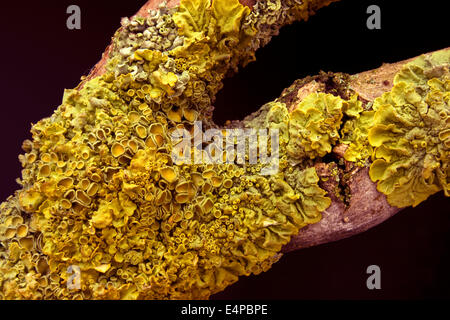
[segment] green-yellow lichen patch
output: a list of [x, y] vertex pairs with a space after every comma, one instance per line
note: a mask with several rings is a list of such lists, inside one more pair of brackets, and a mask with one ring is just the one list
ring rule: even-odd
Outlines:
[[94, 227], [97, 228], [101, 229], [105, 228], [111, 224], [113, 220], [116, 211], [114, 207], [111, 203], [100, 203], [97, 211], [95, 211], [93, 215], [91, 220]]
[[319, 178], [314, 168], [309, 168], [301, 171], [298, 167], [285, 172], [286, 180], [299, 195], [299, 201], [296, 201], [296, 205], [302, 217], [301, 226], [305, 226], [309, 224], [318, 222], [322, 218], [321, 213], [327, 209], [331, 204], [331, 199], [326, 196], [326, 192], [318, 186]]
[[296, 108], [290, 115], [289, 130], [289, 143], [287, 147], [287, 153], [291, 159], [298, 162], [306, 158], [313, 159], [317, 157], [322, 157], [331, 152], [332, 147], [339, 138], [339, 131], [343, 114], [342, 110], [344, 100], [331, 94], [319, 93], [312, 93], [303, 99]]
[[374, 147], [373, 162], [370, 168], [370, 176], [373, 180], [378, 182], [378, 190], [386, 194], [390, 204], [397, 207], [416, 206], [433, 194], [441, 190], [449, 197], [449, 165], [450, 143], [449, 137], [450, 123], [450, 75], [449, 71], [450, 55], [448, 51], [431, 56], [423, 56], [409, 63], [395, 76], [393, 89], [375, 100], [373, 108], [376, 112], [374, 116], [374, 125], [369, 131], [368, 137], [370, 144]]
[[360, 166], [366, 166], [372, 154], [373, 149], [368, 142], [368, 132], [372, 125], [373, 121], [374, 111], [364, 111], [361, 100], [360, 102], [356, 94], [355, 93], [350, 100], [344, 102], [343, 109], [348, 118], [345, 122], [340, 132], [341, 136], [340, 142], [348, 145], [344, 155], [345, 160], [353, 162]]
[[39, 206], [44, 200], [45, 199], [40, 192], [30, 190], [30, 191], [21, 192], [19, 200], [22, 207], [26, 210], [31, 211], [36, 210]]
[[[316, 8], [330, 1], [308, 1], [299, 5], [297, 1], [259, 2], [252, 11], [235, 0], [182, 0], [179, 6], [170, 9], [163, 5], [144, 18], [123, 19], [122, 27], [114, 37], [114, 45], [105, 74], [86, 82], [75, 90], [66, 90], [62, 104], [51, 117], [41, 120], [32, 127], [33, 140], [24, 144], [26, 154], [20, 157], [23, 169], [21, 182], [23, 189], [0, 205], [0, 299], [201, 299], [221, 290], [243, 276], [266, 271], [280, 256], [280, 250], [300, 228], [317, 221], [330, 202], [318, 185], [318, 176], [309, 162], [292, 168], [287, 164], [285, 147], [289, 139], [289, 116], [285, 105], [274, 102], [267, 117], [256, 128], [272, 127], [282, 130], [280, 171], [272, 176], [261, 175], [262, 164], [192, 164], [174, 165], [171, 158], [172, 142], [168, 136], [175, 128], [193, 132], [192, 121], [202, 120], [207, 128], [213, 126], [211, 119], [212, 102], [226, 73], [253, 59], [256, 48], [268, 40], [282, 24], [292, 22], [295, 17], [307, 18]], [[79, 267], [81, 289], [69, 289], [70, 270]], [[325, 123], [330, 126], [329, 105], [319, 104]]]
[[368, 160], [371, 158], [373, 150], [372, 146], [368, 143], [368, 133], [373, 123], [374, 111], [364, 111], [357, 116], [357, 117], [347, 120], [341, 130], [342, 137], [341, 142], [349, 145], [344, 155], [345, 160], [350, 161], [362, 166], [366, 165]]
[[214, 0], [187, 0], [181, 2], [179, 10], [175, 13], [173, 18], [179, 29], [180, 34], [185, 37], [184, 45], [175, 49], [172, 53], [178, 58], [187, 58], [189, 65], [195, 65], [199, 75], [220, 64], [222, 69], [232, 59], [234, 60], [241, 57], [243, 48], [247, 43], [250, 38], [243, 33], [242, 24], [246, 16], [250, 13], [250, 9], [242, 4], [237, 0], [226, 1]]

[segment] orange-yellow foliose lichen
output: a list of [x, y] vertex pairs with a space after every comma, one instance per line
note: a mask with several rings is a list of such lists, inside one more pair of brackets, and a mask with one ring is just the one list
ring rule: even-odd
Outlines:
[[395, 76], [393, 89], [375, 100], [373, 107], [375, 111], [373, 124], [368, 133], [368, 140], [374, 149], [373, 162], [370, 168], [370, 176], [373, 180], [378, 182], [378, 190], [386, 194], [390, 204], [397, 207], [416, 206], [438, 191], [443, 190], [446, 196], [450, 195], [449, 189], [450, 121], [450, 55], [447, 50], [432, 55], [422, 56], [404, 66], [400, 72]]
[[[279, 251], [302, 226], [319, 221], [321, 212], [329, 206], [330, 200], [319, 186], [315, 169], [307, 164], [292, 167], [288, 164], [285, 147], [289, 140], [283, 139], [279, 172], [269, 177], [261, 174], [262, 164], [174, 164], [170, 155], [173, 146], [169, 136], [176, 129], [193, 130], [193, 121], [202, 120], [207, 128], [215, 126], [211, 120], [212, 103], [226, 73], [252, 60], [256, 49], [267, 41], [279, 26], [299, 18], [305, 19], [316, 9], [332, 1], [305, 1], [299, 4], [295, 1], [259, 1], [252, 11], [235, 0], [184, 0], [172, 10], [162, 5], [146, 18], [125, 19], [114, 39], [114, 49], [109, 59], [106, 73], [85, 83], [80, 90], [66, 90], [62, 104], [51, 117], [41, 120], [32, 127], [33, 140], [24, 142], [25, 155], [20, 157], [23, 167], [20, 190], [0, 206], [0, 299], [193, 299], [206, 298], [237, 280], [239, 276], [266, 271], [280, 256]], [[80, 287], [71, 287], [71, 271], [75, 265], [80, 271]], [[265, 123], [269, 127], [278, 125], [269, 117]]]

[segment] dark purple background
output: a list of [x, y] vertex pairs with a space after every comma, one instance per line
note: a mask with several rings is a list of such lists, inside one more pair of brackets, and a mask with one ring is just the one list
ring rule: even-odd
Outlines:
[[[213, 297], [219, 299], [395, 299], [450, 298], [450, 219], [449, 200], [439, 193], [415, 209], [405, 210], [381, 225], [367, 232], [345, 240], [287, 254], [268, 272], [262, 275], [242, 278], [239, 282]], [[410, 1], [372, 1], [344, 0], [324, 9], [307, 23], [297, 23], [282, 30], [282, 34], [257, 53], [258, 61], [243, 69], [239, 75], [225, 81], [225, 87], [217, 98], [215, 119], [219, 124], [228, 119], [239, 119], [276, 97], [297, 78], [317, 74], [320, 70], [355, 73], [378, 67], [384, 62], [393, 62], [449, 46], [447, 11], [442, 8], [445, 1], [428, 1], [415, 5]], [[73, 88], [98, 60], [119, 25], [120, 17], [133, 15], [146, 1], [75, 0], [63, 1], [3, 1], [0, 9], [1, 69], [1, 88], [2, 124], [0, 125], [2, 178], [0, 198], [4, 199], [17, 188], [15, 180], [20, 174], [21, 167], [17, 159], [22, 141], [29, 137], [30, 124], [50, 115], [61, 101], [64, 88]], [[382, 30], [370, 31], [365, 28], [366, 9], [369, 4], [379, 4], [382, 10]], [[382, 290], [368, 291], [365, 285], [367, 276], [364, 271], [371, 264], [380, 265], [382, 274]], [[82, 12], [82, 29], [71, 31], [66, 28], [66, 8], [72, 4], [80, 5]]]

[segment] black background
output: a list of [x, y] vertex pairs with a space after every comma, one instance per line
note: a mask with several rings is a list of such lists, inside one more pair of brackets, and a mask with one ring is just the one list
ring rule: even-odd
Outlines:
[[[406, 209], [379, 226], [352, 238], [287, 254], [268, 272], [259, 276], [243, 277], [239, 282], [213, 297], [213, 299], [409, 299], [450, 298], [450, 226], [449, 201], [440, 193], [415, 208]], [[450, 46], [448, 12], [444, 8], [445, 1], [388, 1], [344, 0], [323, 9], [306, 23], [302, 22], [283, 28], [281, 34], [257, 53], [257, 61], [242, 69], [238, 75], [226, 80], [224, 89], [218, 94], [214, 119], [220, 124], [229, 119], [239, 119], [275, 98], [296, 79], [316, 74], [321, 70], [328, 71], [355, 73], [379, 67], [383, 62], [394, 62]], [[0, 87], [1, 123], [0, 127], [2, 179], [0, 185], [0, 199], [4, 199], [18, 188], [14, 180], [20, 175], [21, 167], [17, 159], [22, 141], [30, 137], [30, 125], [47, 116], [60, 104], [64, 88], [73, 88], [98, 60], [120, 23], [120, 17], [133, 15], [146, 1], [74, 0], [62, 1], [3, 1], [0, 7]], [[66, 26], [66, 8], [73, 3], [79, 5], [82, 13], [82, 30], [68, 30]], [[366, 9], [372, 3], [381, 7], [382, 30], [367, 30], [366, 25]], [[381, 290], [367, 290], [365, 269], [373, 263], [381, 267]]]

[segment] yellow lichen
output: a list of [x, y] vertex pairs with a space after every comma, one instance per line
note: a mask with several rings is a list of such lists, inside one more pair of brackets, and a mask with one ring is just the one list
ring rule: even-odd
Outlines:
[[[140, 17], [122, 20], [123, 27], [114, 37], [114, 47], [104, 75], [85, 82], [81, 88], [66, 91], [61, 105], [50, 118], [43, 119], [32, 127], [33, 141], [28, 143], [21, 160], [23, 167], [21, 183], [23, 188], [1, 205], [0, 226], [0, 260], [0, 295], [8, 299], [203, 299], [225, 288], [243, 275], [257, 274], [266, 270], [280, 258], [279, 251], [301, 227], [317, 222], [330, 201], [318, 184], [319, 180], [314, 168], [305, 163], [289, 172], [285, 146], [289, 141], [285, 106], [277, 105], [263, 125], [283, 129], [280, 171], [272, 176], [261, 175], [261, 164], [192, 164], [174, 165], [170, 155], [173, 147], [168, 134], [177, 127], [192, 132], [192, 121], [201, 120], [209, 127], [213, 126], [210, 112], [214, 98], [228, 72], [251, 60], [260, 40], [267, 37], [266, 31], [301, 16], [305, 18], [317, 8], [309, 1], [302, 6], [294, 1], [256, 6], [252, 13], [236, 0], [183, 0], [174, 10], [163, 7], [151, 12], [147, 19]], [[70, 289], [68, 284], [74, 265], [80, 269], [80, 289]], [[329, 116], [327, 101], [334, 99], [328, 96], [319, 107], [324, 115]], [[278, 9], [295, 10], [293, 15], [278, 16]], [[334, 114], [323, 121], [328, 125]], [[317, 7], [328, 1], [317, 1]]]
[[349, 145], [344, 155], [345, 160], [357, 163], [359, 165], [364, 166], [372, 155], [373, 149], [368, 142], [368, 134], [373, 122], [374, 111], [364, 111], [352, 119], [346, 121], [341, 131], [342, 138], [341, 142]]
[[339, 130], [343, 115], [342, 111], [343, 105], [343, 100], [339, 97], [323, 93], [312, 93], [303, 99], [296, 108], [290, 115], [289, 128], [289, 143], [287, 147], [287, 152], [291, 159], [298, 162], [306, 158], [313, 159], [317, 157], [322, 157], [331, 151], [332, 147], [339, 138]]
[[344, 101], [343, 109], [345, 114], [349, 117], [345, 122], [340, 131], [341, 137], [340, 142], [349, 145], [345, 152], [344, 156], [345, 160], [353, 162], [360, 166], [366, 166], [372, 154], [373, 149], [368, 142], [368, 132], [372, 125], [374, 112], [373, 110], [368, 111], [364, 111], [361, 100], [360, 102], [356, 94], [354, 94], [349, 101]]
[[374, 147], [373, 162], [370, 168], [370, 176], [373, 180], [378, 182], [377, 189], [385, 194], [390, 204], [397, 207], [416, 206], [433, 194], [441, 190], [449, 197], [449, 164], [450, 144], [449, 140], [450, 120], [450, 75], [449, 70], [450, 54], [446, 51], [430, 56], [423, 56], [405, 65], [401, 71], [395, 76], [393, 89], [375, 100], [373, 107], [375, 111], [374, 123], [369, 132], [368, 137], [370, 144]]

